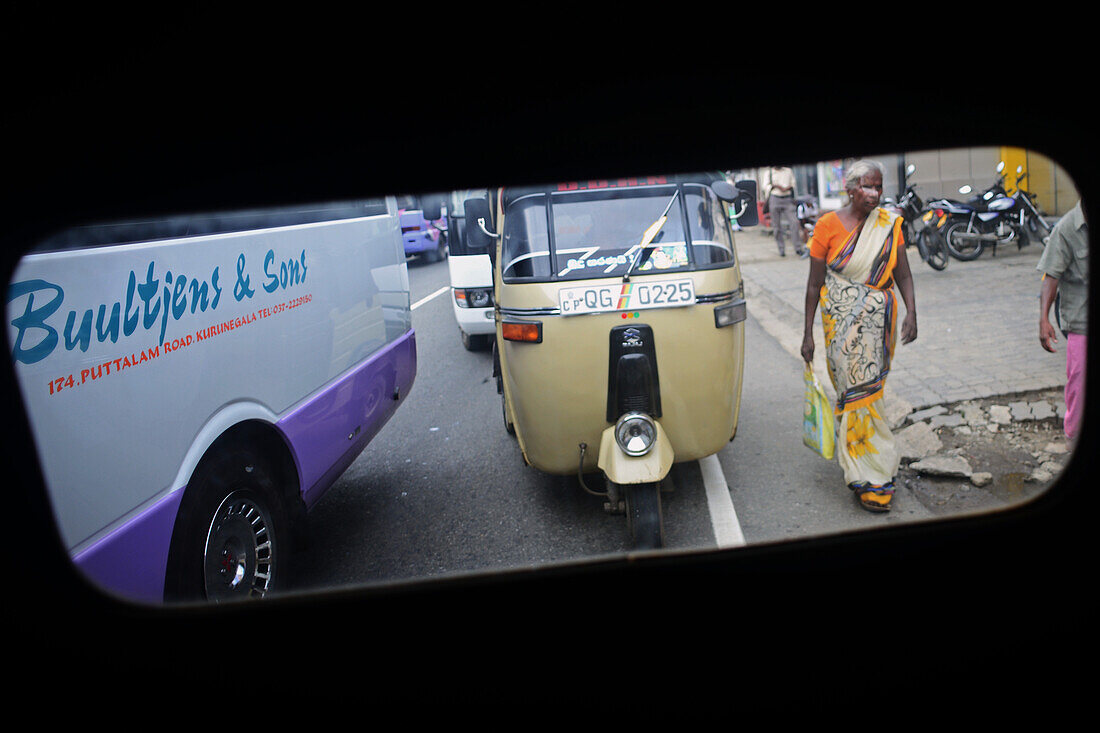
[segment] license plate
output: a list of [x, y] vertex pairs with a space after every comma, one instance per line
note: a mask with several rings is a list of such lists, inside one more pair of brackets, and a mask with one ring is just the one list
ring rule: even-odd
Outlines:
[[679, 279], [662, 281], [641, 281], [613, 284], [566, 287], [559, 290], [559, 307], [561, 315], [570, 315], [601, 312], [639, 310], [645, 309], [688, 306], [696, 303], [692, 279]]

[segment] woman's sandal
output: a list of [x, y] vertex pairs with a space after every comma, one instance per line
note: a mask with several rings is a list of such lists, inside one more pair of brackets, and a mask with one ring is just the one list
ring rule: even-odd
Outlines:
[[894, 488], [881, 488], [877, 489], [865, 490], [858, 494], [858, 501], [861, 507], [872, 512], [889, 512], [891, 508], [891, 503], [894, 492]]

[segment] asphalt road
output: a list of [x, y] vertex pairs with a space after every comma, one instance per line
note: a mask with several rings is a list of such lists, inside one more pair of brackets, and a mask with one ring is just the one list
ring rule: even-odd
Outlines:
[[[447, 263], [421, 264], [414, 261], [408, 264], [418, 358], [417, 378], [406, 402], [310, 514], [311, 546], [297, 556], [292, 575], [294, 590], [389, 583], [451, 575], [579, 562], [631, 552], [625, 517], [604, 513], [603, 499], [583, 492], [575, 477], [550, 476], [524, 465], [517, 443], [503, 428], [500, 399], [491, 376], [491, 353], [465, 351], [449, 303]], [[663, 494], [666, 547], [673, 550], [705, 550], [722, 546], [778, 541], [932, 517], [918, 501], [899, 490], [895, 511], [887, 515], [869, 514], [856, 506], [836, 464], [819, 458], [801, 443], [802, 366], [750, 316], [747, 322], [744, 389], [737, 437], [712, 459], [675, 465], [671, 477], [672, 491]]]

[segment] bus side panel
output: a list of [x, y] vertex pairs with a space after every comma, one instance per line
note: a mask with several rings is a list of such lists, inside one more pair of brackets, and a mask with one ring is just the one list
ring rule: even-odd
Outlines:
[[62, 540], [76, 555], [131, 522], [155, 499], [182, 489], [202, 450], [209, 422], [235, 405], [253, 404], [278, 420], [411, 331], [407, 272], [396, 215], [387, 215], [161, 241], [29, 255], [21, 261], [9, 286], [7, 309], [9, 345]]

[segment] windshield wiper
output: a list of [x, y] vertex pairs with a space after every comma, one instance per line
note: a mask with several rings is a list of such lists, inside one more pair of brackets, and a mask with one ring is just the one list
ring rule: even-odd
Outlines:
[[667, 220], [667, 215], [679, 193], [679, 188], [673, 194], [661, 215], [650, 226], [645, 232], [641, 241], [638, 246], [640, 250], [623, 277], [623, 282], [627, 282], [635, 267], [647, 260], [649, 254], [655, 245], [653, 244], [656, 237]]

